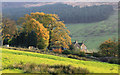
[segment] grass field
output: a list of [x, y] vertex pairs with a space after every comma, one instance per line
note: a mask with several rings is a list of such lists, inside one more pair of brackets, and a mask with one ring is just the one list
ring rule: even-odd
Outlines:
[[79, 40], [77, 41], [82, 42], [82, 40], [86, 40], [85, 41], [84, 43], [88, 46], [86, 47], [90, 50], [88, 51], [94, 51], [92, 50], [97, 51], [98, 51], [98, 46], [99, 48], [100, 43], [105, 42], [103, 41], [110, 39], [108, 38], [113, 38], [114, 36], [117, 40], [118, 34], [118, 17], [117, 10], [116, 13], [115, 11], [113, 15], [112, 15], [106, 20], [100, 22], [92, 23], [88, 23], [72, 24], [66, 24], [67, 28], [70, 30], [73, 43], [75, 40]]
[[11, 65], [17, 64], [22, 62], [24, 64], [28, 63], [43, 64], [41, 63], [52, 65], [60, 64], [65, 65], [70, 65], [75, 67], [88, 68], [86, 69], [90, 71], [90, 73], [118, 73], [118, 65], [114, 64], [105, 63], [96, 61], [86, 61], [74, 59], [66, 58], [67, 57], [62, 57], [51, 55], [36, 53], [22, 51], [12, 50], [8, 49], [0, 48], [1, 51], [2, 49], [2, 53], [1, 52], [0, 54], [2, 54], [2, 64], [3, 73], [9, 73], [7, 72], [12, 73], [12, 72], [17, 73], [21, 73], [24, 71], [17, 69], [4, 69], [7, 67]]

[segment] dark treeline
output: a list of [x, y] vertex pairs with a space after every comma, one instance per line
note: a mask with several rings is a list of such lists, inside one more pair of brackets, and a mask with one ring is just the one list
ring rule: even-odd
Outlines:
[[113, 9], [112, 5], [105, 5], [95, 6], [85, 7], [81, 8], [77, 6], [75, 7], [74, 7], [70, 5], [62, 4], [58, 3], [60, 4], [46, 5], [40, 7], [36, 7], [24, 8], [23, 7], [17, 8], [12, 8], [6, 9], [8, 8], [3, 8], [3, 15], [6, 16], [10, 17], [12, 19], [16, 20], [20, 17], [22, 17], [26, 14], [30, 14], [32, 12], [42, 12], [52, 14], [58, 14], [58, 15], [62, 21], [63, 20], [66, 23], [88, 23], [101, 21], [106, 19], [112, 14], [113, 10]]

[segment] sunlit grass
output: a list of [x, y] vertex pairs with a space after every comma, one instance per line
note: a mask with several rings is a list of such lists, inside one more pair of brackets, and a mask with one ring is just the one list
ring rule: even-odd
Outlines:
[[119, 65], [106, 63], [94, 61], [86, 61], [73, 59], [62, 57], [51, 55], [37, 53], [27, 52], [14, 50], [6, 49], [2, 49], [2, 67], [4, 72], [5, 72], [4, 69], [5, 68], [10, 65], [12, 65], [17, 64], [22, 62], [24, 64], [28, 63], [43, 64], [41, 63], [46, 64], [53, 65], [58, 64], [67, 65], [71, 65], [75, 67], [87, 68], [91, 73], [118, 73], [118, 66]]
[[3, 73], [23, 73], [23, 71], [18, 69], [6, 69], [1, 72]]

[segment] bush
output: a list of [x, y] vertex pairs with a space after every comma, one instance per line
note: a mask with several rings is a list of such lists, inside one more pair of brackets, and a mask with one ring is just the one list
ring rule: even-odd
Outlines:
[[80, 56], [70, 54], [69, 56], [68, 54], [68, 58], [71, 58], [80, 60], [89, 61], [87, 60], [91, 60], [85, 57], [78, 57]]
[[101, 57], [100, 53], [96, 53], [94, 51], [92, 55], [95, 57]]
[[73, 51], [72, 49], [72, 54], [75, 55], [82, 57], [83, 57], [87, 56], [84, 54], [86, 53], [79, 50], [77, 50]]
[[112, 57], [102, 57], [98, 59], [101, 60], [99, 61], [111, 63], [114, 64], [120, 64], [119, 59], [120, 58]]
[[52, 52], [58, 53], [62, 53], [63, 52], [61, 48], [57, 48], [52, 50], [54, 51]]
[[8, 43], [9, 39], [5, 38], [3, 41], [3, 45], [9, 44]]
[[71, 50], [65, 50], [61, 53], [67, 55], [72, 53]]
[[109, 59], [105, 57], [102, 57], [98, 59], [103, 62], [108, 62]]
[[86, 57], [85, 52], [81, 52], [81, 50], [78, 54], [78, 56], [85, 57], [85, 55]]
[[79, 59], [79, 57], [75, 55], [70, 54], [69, 56], [68, 54], [68, 58]]
[[24, 71], [24, 73], [40, 73], [38, 72], [42, 73], [53, 74], [58, 74], [59, 73], [64, 74], [68, 74], [81, 73], [89, 73], [89, 71], [87, 69], [78, 67], [74, 67], [70, 65], [65, 66], [67, 65], [52, 65], [42, 64], [38, 65], [34, 64], [27, 63], [29, 64], [24, 64], [20, 63], [22, 64], [16, 64], [12, 66], [8, 66], [7, 69], [20, 69]]
[[111, 59], [107, 62], [114, 64], [120, 64], [119, 59], [117, 58], [113, 58]]
[[12, 46], [18, 46], [17, 43], [18, 45], [17, 40], [14, 36], [13, 38], [8, 41], [9, 45]]
[[72, 50], [76, 49], [75, 48], [73, 44], [71, 45], [69, 45], [69, 49]]

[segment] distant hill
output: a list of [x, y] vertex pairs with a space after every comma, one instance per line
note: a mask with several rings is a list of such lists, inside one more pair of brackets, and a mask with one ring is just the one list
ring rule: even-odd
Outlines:
[[2, 7], [7, 8], [12, 8], [25, 7], [27, 8], [32, 7], [37, 7], [50, 4], [60, 3], [70, 5], [74, 6], [73, 7], [77, 6], [81, 7], [90, 6], [98, 5], [96, 6], [103, 5], [111, 5], [115, 7], [113, 8], [116, 8], [118, 4], [119, 3], [113, 2], [3, 2], [2, 5]]
[[66, 25], [67, 27], [70, 31], [70, 35], [72, 39], [73, 43], [76, 39], [77, 41], [78, 39], [79, 43], [83, 41], [83, 39], [85, 44], [89, 50], [90, 51], [97, 51], [100, 44], [106, 40], [110, 39], [109, 38], [113, 39], [114, 38], [118, 39], [118, 15], [117, 11], [115, 12], [113, 13], [115, 14], [113, 14], [106, 20], [100, 22], [92, 23], [86, 23], [72, 24], [68, 24]]
[[[98, 22], [106, 19], [112, 14], [114, 10], [113, 11], [113, 6], [111, 5], [101, 5], [97, 6], [97, 5], [92, 6], [88, 6], [80, 8], [81, 7], [77, 6], [74, 7], [71, 5], [60, 3], [57, 3], [53, 4], [49, 4], [37, 7], [31, 7], [27, 8], [23, 7], [18, 7], [14, 8], [16, 7], [11, 8], [13, 7], [5, 8], [3, 6], [3, 17], [10, 17], [12, 19], [16, 20], [20, 17], [22, 17], [26, 14], [30, 14], [32, 12], [42, 12], [52, 14], [58, 14], [58, 15], [62, 21], [63, 20], [66, 23], [87, 23]], [[23, 3], [23, 5], [25, 4], [27, 3]]]
[[2, 7], [5, 8], [16, 8], [23, 7], [27, 8], [32, 7], [36, 7], [45, 5], [50, 4], [54, 4], [56, 2], [2, 2]]
[[[27, 3], [25, 2], [2, 2], [2, 8], [14, 8], [25, 7], [23, 6]], [[29, 2], [29, 4], [30, 4], [30, 3]]]
[[118, 3], [116, 2], [64, 2], [64, 4], [72, 5], [73, 7], [78, 6], [81, 8], [86, 6], [90, 7], [88, 6], [94, 6], [94, 5], [98, 6], [103, 5], [111, 5], [115, 8], [113, 9], [117, 9], [118, 7]]

